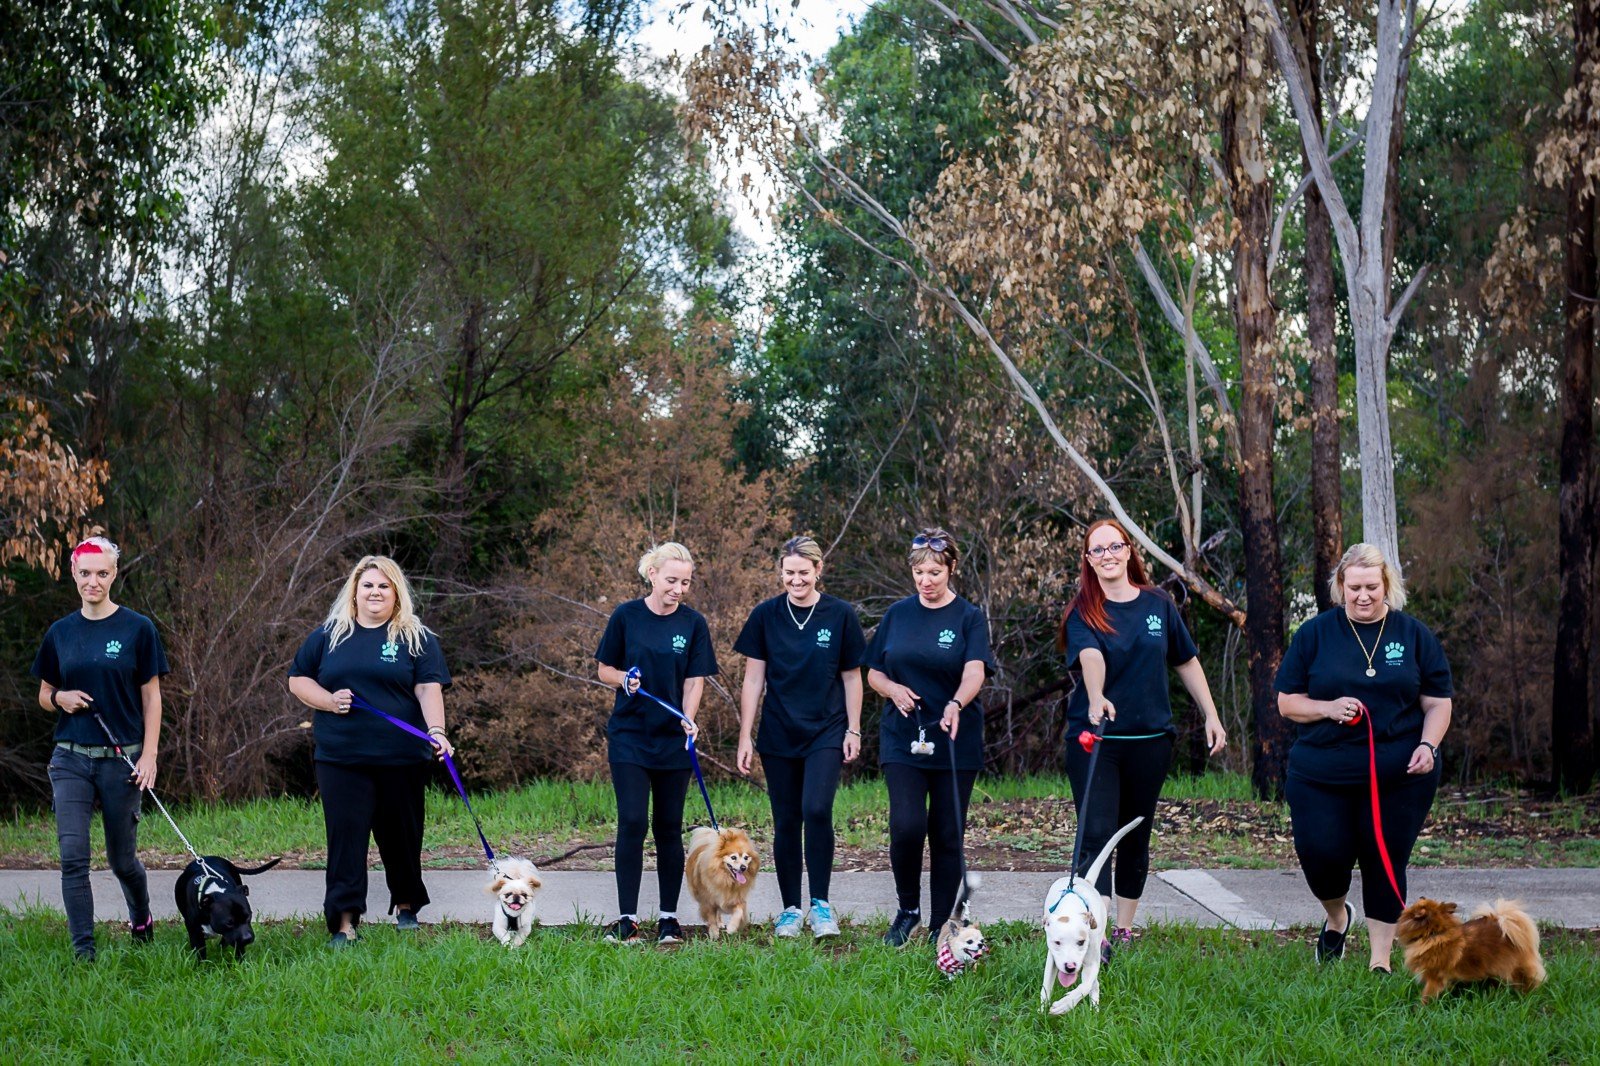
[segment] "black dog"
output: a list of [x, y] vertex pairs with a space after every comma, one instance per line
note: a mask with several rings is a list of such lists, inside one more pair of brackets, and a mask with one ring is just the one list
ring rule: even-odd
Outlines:
[[234, 948], [236, 958], [241, 958], [254, 937], [251, 925], [252, 912], [248, 897], [249, 889], [242, 882], [242, 876], [262, 873], [277, 865], [282, 858], [275, 858], [263, 865], [252, 869], [242, 869], [227, 860], [212, 855], [188, 864], [174, 887], [176, 906], [184, 920], [191, 947], [202, 961], [206, 956], [205, 941], [207, 936], [219, 936], [224, 946]]

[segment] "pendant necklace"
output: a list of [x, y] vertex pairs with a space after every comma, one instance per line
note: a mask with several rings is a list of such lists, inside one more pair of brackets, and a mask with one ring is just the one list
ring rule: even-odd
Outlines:
[[811, 619], [820, 601], [820, 597], [817, 601], [812, 604], [806, 618], [805, 622], [800, 622], [795, 616], [790, 598], [785, 594], [784, 599], [785, 605], [792, 622], [796, 625], [799, 630], [803, 631]]
[[1373, 665], [1373, 659], [1381, 644], [1383, 632], [1387, 617], [1387, 611], [1380, 621], [1380, 627], [1372, 651], [1368, 652], [1357, 631], [1353, 620], [1347, 612], [1346, 618], [1353, 635], [1357, 641], [1367, 662], [1367, 667], [1364, 674], [1369, 677], [1376, 677], [1376, 671]]

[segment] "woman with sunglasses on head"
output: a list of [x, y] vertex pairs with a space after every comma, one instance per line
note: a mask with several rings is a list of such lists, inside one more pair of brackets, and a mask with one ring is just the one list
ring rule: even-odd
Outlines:
[[[861, 749], [860, 717], [863, 691], [860, 667], [866, 641], [853, 605], [820, 591], [824, 555], [818, 542], [809, 536], [795, 536], [779, 549], [779, 575], [785, 591], [753, 609], [733, 648], [748, 657], [742, 692], [737, 762], [740, 773], [749, 774], [756, 750], [761, 753], [773, 819], [773, 860], [784, 908], [774, 923], [774, 936], [789, 939], [800, 935], [802, 853], [811, 888], [809, 922], [815, 939], [840, 935], [828, 898], [834, 851], [833, 804], [844, 763], [856, 760]], [[759, 739], [751, 740], [758, 707], [762, 715]]]
[[[886, 700], [880, 721], [880, 763], [889, 794], [890, 854], [899, 910], [883, 940], [894, 947], [904, 946], [922, 920], [920, 905], [922, 855], [926, 840], [930, 859], [930, 929], [937, 930], [950, 918], [961, 884], [961, 843], [971, 791], [983, 763], [984, 717], [975, 700], [993, 666], [987, 620], [980, 609], [954, 592], [950, 585], [960, 553], [953, 536], [940, 528], [927, 528], [913, 537], [908, 558], [916, 593], [889, 606], [864, 656], [869, 686]], [[950, 749], [953, 745], [961, 811], [957, 812], [952, 794]]]
[[[1105, 518], [1088, 526], [1076, 594], [1064, 613], [1058, 637], [1068, 668], [1081, 674], [1068, 703], [1066, 765], [1081, 826], [1081, 872], [1087, 868], [1118, 829], [1137, 816], [1144, 820], [1122, 839], [1096, 884], [1111, 914], [1111, 896], [1115, 894], [1115, 925], [1102, 946], [1103, 956], [1132, 942], [1132, 927], [1148, 873], [1150, 840], [1157, 800], [1171, 764], [1175, 737], [1167, 670], [1173, 668], [1204, 715], [1207, 747], [1213, 756], [1224, 749], [1226, 737], [1193, 642], [1172, 599], [1153, 585], [1122, 524]], [[1075, 738], [1105, 721], [1106, 725], [1092, 787], [1088, 776], [1091, 754]]]
[[[90, 883], [90, 825], [96, 800], [101, 807], [107, 859], [122, 888], [135, 942], [148, 942], [154, 937], [146, 871], [137, 855], [137, 833], [142, 791], [155, 785], [162, 710], [160, 677], [170, 672], [160, 639], [152, 620], [112, 601], [110, 592], [118, 574], [119, 548], [105, 537], [93, 536], [80, 543], [71, 554], [70, 571], [81, 600], [80, 608], [50, 626], [30, 671], [40, 679], [39, 706], [56, 714], [55, 745], [48, 768], [60, 851], [63, 902], [74, 953], [83, 962], [95, 959], [94, 907]], [[131, 774], [104, 731], [109, 728], [137, 769]]]

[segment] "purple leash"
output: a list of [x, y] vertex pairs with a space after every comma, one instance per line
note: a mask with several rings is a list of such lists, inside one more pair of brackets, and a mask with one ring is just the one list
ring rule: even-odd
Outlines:
[[[715, 816], [701, 769], [693, 736], [687, 736], [686, 741], [686, 750], [690, 753], [693, 770], [713, 829], [720, 831], [720, 827]], [[654, 702], [681, 720], [692, 723], [688, 716], [672, 705], [645, 690], [641, 686], [634, 691]], [[636, 682], [642, 677], [640, 669], [636, 666], [628, 670], [625, 677]]]
[[[495, 855], [486, 838], [480, 821], [473, 808], [467, 791], [451, 756], [445, 753], [443, 760], [473, 821], [489, 865], [492, 869], [497, 868]], [[437, 750], [441, 747], [432, 736], [410, 724], [375, 707], [358, 695], [352, 693], [352, 706], [367, 711], [384, 719], [396, 727], [425, 741]]]

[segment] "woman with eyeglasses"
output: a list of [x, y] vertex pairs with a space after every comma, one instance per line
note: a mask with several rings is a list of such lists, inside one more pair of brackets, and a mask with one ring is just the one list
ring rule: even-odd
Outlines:
[[[742, 689], [737, 762], [740, 773], [749, 774], [756, 750], [761, 754], [773, 819], [773, 861], [784, 907], [773, 925], [776, 938], [800, 936], [802, 855], [810, 886], [809, 924], [815, 939], [841, 934], [828, 901], [834, 852], [833, 806], [844, 763], [856, 760], [861, 747], [862, 659], [866, 641], [853, 605], [820, 591], [824, 555], [816, 539], [796, 535], [779, 550], [778, 569], [784, 592], [756, 605], [733, 647], [748, 658]], [[762, 721], [758, 738], [751, 738], [759, 708]]]
[[[913, 537], [908, 558], [916, 593], [889, 606], [865, 654], [869, 686], [887, 701], [879, 721], [880, 763], [889, 794], [890, 859], [900, 908], [883, 940], [892, 946], [903, 946], [921, 923], [921, 867], [925, 840], [930, 857], [930, 929], [937, 930], [950, 918], [960, 887], [960, 847], [971, 791], [983, 762], [984, 716], [975, 699], [993, 666], [987, 621], [981, 609], [956, 594], [950, 585], [960, 553], [953, 536], [941, 529], [928, 527]], [[952, 791], [950, 750], [953, 746], [960, 809], [957, 813]]]
[[[1103, 958], [1132, 942], [1132, 927], [1148, 873], [1150, 840], [1157, 800], [1172, 761], [1175, 735], [1167, 672], [1172, 667], [1205, 717], [1205, 737], [1211, 755], [1222, 751], [1227, 740], [1193, 642], [1172, 599], [1154, 586], [1123, 525], [1107, 518], [1088, 526], [1078, 588], [1062, 619], [1057, 641], [1065, 653], [1067, 667], [1080, 675], [1068, 703], [1066, 766], [1082, 828], [1081, 865], [1086, 870], [1116, 830], [1138, 816], [1144, 820], [1119, 842], [1112, 862], [1103, 867], [1096, 887], [1110, 904], [1114, 888], [1116, 924], [1102, 946]], [[1086, 797], [1091, 755], [1074, 738], [1104, 720], [1106, 724], [1091, 795]]]

